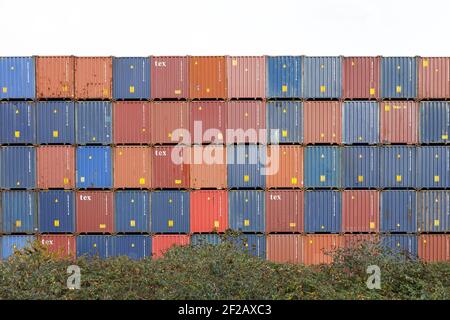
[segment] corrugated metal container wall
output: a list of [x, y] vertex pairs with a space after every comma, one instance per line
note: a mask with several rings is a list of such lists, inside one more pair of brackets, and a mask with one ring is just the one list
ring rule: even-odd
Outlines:
[[120, 58], [113, 57], [113, 95], [114, 99], [150, 99], [150, 59], [147, 57], [118, 57]]
[[303, 143], [303, 129], [304, 125], [303, 114], [303, 103], [294, 101], [270, 101], [266, 103], [266, 127], [268, 131], [267, 140], [268, 138], [269, 143]]
[[379, 209], [379, 191], [359, 190], [345, 190], [342, 194], [343, 209], [342, 210], [342, 232], [379, 232], [379, 218], [380, 214]]
[[229, 191], [228, 200], [229, 201], [228, 210], [229, 225], [230, 229], [246, 232], [265, 232], [265, 195], [263, 191], [237, 190], [239, 191]]
[[183, 129], [188, 131], [190, 126], [189, 105], [187, 102], [156, 102], [150, 104], [151, 116], [151, 140], [154, 144], [177, 143], [186, 138], [175, 134], [174, 131], [178, 129]]
[[266, 180], [266, 188], [296, 188], [303, 187], [304, 183], [303, 175], [303, 171], [304, 148], [300, 146], [271, 145], [267, 147], [267, 157], [272, 159], [271, 164], [273, 169], [272, 174], [268, 173]]
[[212, 99], [217, 98], [226, 99], [228, 95], [227, 92], [227, 79], [226, 58], [222, 56], [191, 56], [189, 59], [189, 72], [190, 94], [190, 99]]
[[303, 62], [304, 73], [302, 89], [304, 98], [341, 98], [342, 94], [342, 57], [304, 57], [304, 64]]
[[227, 148], [227, 179], [229, 188], [264, 188], [265, 186], [266, 178], [264, 165], [266, 162], [266, 146], [256, 145], [229, 145]]
[[151, 140], [150, 136], [151, 132], [150, 103], [144, 102], [132, 102], [129, 101], [125, 102], [113, 102], [113, 130], [114, 134], [113, 140], [115, 144], [149, 144]]
[[266, 115], [265, 102], [261, 101], [229, 101], [227, 104], [227, 121], [226, 142], [227, 144], [238, 143], [266, 143], [266, 132], [261, 129], [266, 129]]
[[7, 189], [34, 189], [36, 186], [36, 151], [34, 147], [0, 147], [0, 188]]
[[357, 146], [359, 147], [346, 147], [342, 148], [342, 165], [343, 171], [342, 186], [345, 188], [380, 188], [379, 175], [380, 173], [379, 148], [377, 147]]
[[126, 191], [116, 191], [114, 195], [115, 206], [114, 204], [115, 214], [115, 231], [121, 233], [150, 233], [150, 200], [151, 194], [147, 191], [136, 191], [128, 190]]
[[396, 191], [390, 190], [392, 191], [382, 191], [380, 198], [380, 232], [417, 232], [417, 210], [416, 191], [402, 191], [398, 190]]
[[75, 236], [71, 235], [39, 235], [38, 240], [43, 246], [47, 247], [48, 252], [57, 255], [55, 256], [62, 259], [69, 258], [76, 258], [76, 241]]
[[332, 254], [335, 250], [340, 248], [344, 245], [341, 237], [337, 235], [330, 234], [324, 235], [320, 235], [308, 234], [303, 238], [304, 244], [304, 249], [303, 253], [304, 257], [303, 263], [306, 265], [328, 264], [333, 262]]
[[228, 98], [265, 98], [265, 57], [253, 56], [233, 56], [227, 58], [228, 84]]
[[343, 135], [342, 142], [345, 144], [377, 144], [379, 141], [379, 104], [374, 101], [344, 101], [343, 108], [342, 127]]
[[40, 146], [36, 148], [37, 158], [37, 186], [41, 189], [60, 188], [67, 189], [71, 189], [75, 187], [75, 147], [71, 146]]
[[118, 236], [113, 236], [111, 240], [112, 240], [112, 256], [115, 257], [122, 256], [126, 256], [133, 260], [140, 260], [151, 256], [152, 245], [151, 244], [151, 237], [144, 235], [120, 235]]
[[223, 143], [227, 126], [227, 103], [222, 101], [199, 101], [190, 103], [190, 142], [195, 144], [210, 143], [212, 142], [217, 143]]
[[151, 231], [155, 233], [190, 233], [190, 205], [189, 192], [183, 191], [169, 191], [161, 191], [153, 192], [151, 198]]
[[218, 245], [223, 242], [219, 234], [193, 234], [191, 237], [191, 245], [195, 246], [208, 245]]
[[75, 104], [76, 118], [77, 127], [76, 128], [77, 144], [111, 144], [113, 140], [112, 135], [112, 106], [111, 102], [91, 101], [87, 102], [78, 102]]
[[382, 143], [399, 143], [416, 144], [418, 140], [419, 112], [418, 103], [411, 101], [394, 101], [390, 102], [380, 102], [380, 139]]
[[336, 144], [342, 144], [342, 102], [324, 101], [309, 102], [309, 101], [304, 103], [304, 142], [307, 144], [323, 143]]
[[430, 101], [426, 102], [424, 101], [420, 103], [419, 120], [419, 142], [428, 144], [435, 143], [443, 143], [447, 144], [450, 143], [449, 137], [450, 135], [450, 102], [440, 101]]
[[112, 169], [112, 162], [111, 147], [90, 147], [86, 146], [84, 147], [77, 147], [76, 158], [76, 177], [77, 179], [76, 188], [112, 188], [113, 184]]
[[174, 246], [185, 246], [190, 244], [190, 235], [156, 235], [152, 237], [152, 258], [156, 259], [161, 257], [170, 249]]
[[272, 56], [274, 57], [266, 56], [266, 94], [267, 98], [298, 98], [302, 97], [301, 91], [302, 89], [302, 64], [303, 58], [300, 56]]
[[349, 233], [342, 235], [343, 246], [346, 248], [359, 248], [363, 246], [377, 246], [379, 243], [379, 234], [373, 234], [375, 233], [367, 234], [357, 234], [359, 233], [351, 234], [347, 234]]
[[416, 174], [417, 176], [416, 167], [416, 148], [407, 146], [391, 146], [387, 147], [382, 147], [379, 149], [380, 157], [380, 188], [414, 188], [416, 185]]
[[45, 102], [40, 101], [36, 103], [37, 121], [36, 119], [37, 135], [37, 144], [75, 144], [75, 107], [74, 102], [65, 101], [59, 101]]
[[103, 235], [82, 235], [76, 237], [76, 247], [77, 257], [81, 257], [85, 256], [88, 257], [92, 257], [97, 256], [103, 259], [105, 259], [112, 256], [112, 237]]
[[417, 185], [421, 188], [450, 188], [450, 146], [419, 146], [417, 149]]
[[446, 98], [450, 98], [450, 57], [418, 57], [418, 99], [426, 99], [430, 98], [434, 99], [439, 98], [445, 99]]
[[208, 146], [194, 146], [190, 148], [191, 152], [191, 162], [189, 166], [190, 172], [190, 187], [194, 189], [206, 188], [225, 189], [227, 186], [227, 172], [226, 151], [226, 147], [210, 145]]
[[48, 191], [40, 191], [38, 194], [39, 222], [39, 233], [71, 233], [75, 232], [75, 193], [71, 191], [53, 190]]
[[35, 107], [33, 103], [29, 102], [8, 102], [4, 103], [0, 103], [0, 144], [34, 144], [36, 140]]
[[450, 232], [450, 191], [423, 191], [417, 193], [417, 209], [418, 231], [421, 232]]
[[285, 234], [275, 235], [272, 234], [267, 236], [266, 240], [267, 250], [267, 260], [278, 263], [291, 263], [298, 264], [303, 263], [303, 249], [304, 251], [303, 237], [300, 235], [283, 235]]
[[152, 151], [150, 147], [130, 146], [122, 146], [113, 148], [114, 158], [114, 188], [143, 188], [147, 189], [151, 187], [151, 165]]
[[76, 194], [76, 233], [92, 233], [96, 232], [101, 233], [112, 233], [114, 229], [114, 203], [113, 199], [114, 195], [112, 191], [78, 191]]
[[412, 258], [417, 258], [418, 254], [418, 236], [416, 235], [396, 234], [398, 235], [381, 235], [381, 245], [392, 251], [394, 253], [402, 254], [406, 254]]
[[8, 259], [9, 257], [13, 255], [15, 250], [21, 250], [29, 246], [35, 241], [35, 237], [30, 235], [15, 235], [17, 236], [10, 235], [6, 235], [0, 238], [1, 242], [1, 246], [0, 250], [1, 254], [1, 258], [4, 260]]
[[37, 220], [36, 193], [29, 191], [7, 191], [1, 193], [0, 220], [0, 233], [10, 234], [11, 233], [34, 233], [37, 229]]
[[305, 164], [304, 168], [305, 178], [305, 186], [314, 188], [329, 187], [340, 187], [341, 183], [341, 149], [338, 147], [332, 147], [319, 146], [315, 147], [305, 147]]
[[35, 62], [33, 57], [0, 57], [0, 99], [35, 99]]
[[266, 232], [304, 232], [304, 195], [303, 191], [297, 190], [273, 190], [265, 192], [266, 212]]
[[189, 164], [191, 153], [190, 147], [174, 146], [172, 147], [154, 147], [152, 150], [152, 157], [151, 161], [152, 165], [152, 188], [189, 188], [190, 182], [190, 168]]
[[417, 98], [417, 62], [415, 57], [382, 57], [381, 62], [381, 98]]
[[423, 234], [419, 236], [418, 243], [418, 255], [420, 259], [426, 262], [450, 262], [450, 235], [427, 235]]
[[63, 99], [73, 99], [74, 97], [75, 84], [74, 71], [75, 58], [72, 56], [40, 56], [35, 58], [36, 66], [36, 82], [37, 98], [41, 99], [43, 98], [56, 99], [54, 98]]
[[188, 57], [176, 56], [151, 56], [151, 95], [152, 99], [161, 99], [165, 98], [178, 99], [185, 99], [189, 98], [189, 72]]
[[305, 194], [305, 208], [304, 214], [305, 232], [312, 233], [326, 232], [331, 233], [339, 233], [342, 229], [342, 193], [337, 191], [307, 191]]
[[75, 57], [75, 99], [112, 99], [112, 57]]
[[190, 191], [190, 232], [194, 233], [198, 232], [202, 233], [211, 232], [224, 232], [228, 227], [228, 191], [210, 190]]
[[381, 57], [344, 57], [343, 60], [343, 99], [379, 99], [380, 68]]
[[266, 259], [266, 239], [265, 235], [251, 234], [243, 234], [233, 239], [238, 248], [240, 248], [246, 253], [258, 257], [262, 259]]

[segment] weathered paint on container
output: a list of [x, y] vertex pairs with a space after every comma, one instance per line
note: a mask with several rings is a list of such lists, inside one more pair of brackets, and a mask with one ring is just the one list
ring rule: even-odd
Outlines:
[[417, 59], [414, 57], [381, 57], [381, 98], [407, 98], [411, 99], [417, 97]]
[[79, 102], [75, 103], [76, 119], [76, 130], [77, 144], [111, 144], [113, 140], [112, 127], [112, 106], [111, 102], [93, 101], [88, 101], [84, 102]]
[[152, 166], [152, 188], [177, 188], [175, 189], [189, 188], [190, 182], [190, 171], [189, 164], [191, 152], [190, 147], [178, 146], [171, 147], [167, 146], [165, 147], [154, 147], [152, 150], [152, 156], [151, 160]]
[[342, 76], [343, 96], [344, 99], [379, 99], [380, 65], [381, 57], [343, 57], [343, 72]]
[[266, 143], [266, 132], [263, 130], [266, 129], [266, 116], [265, 101], [229, 101], [227, 104], [227, 121], [226, 142], [227, 144], [240, 143]]
[[37, 144], [75, 144], [75, 107], [74, 102], [68, 101], [54, 101], [44, 102], [40, 101], [36, 103], [36, 110]]
[[305, 178], [305, 186], [314, 188], [331, 187], [340, 187], [341, 183], [341, 149], [338, 147], [319, 146], [315, 147], [305, 147], [305, 164], [304, 168]]
[[96, 256], [100, 258], [104, 259], [108, 258], [112, 256], [112, 237], [105, 235], [81, 235], [76, 237], [76, 257], [92, 257]]
[[303, 143], [303, 130], [304, 126], [303, 113], [303, 103], [296, 101], [268, 101], [266, 104], [266, 118], [267, 138], [270, 143]]
[[114, 203], [113, 199], [114, 195], [112, 191], [76, 191], [76, 233], [112, 233], [114, 230]]
[[347, 233], [341, 236], [344, 248], [360, 248], [363, 246], [376, 246], [378, 245], [380, 240], [379, 238], [379, 234], [375, 233], [366, 234], [354, 233]]
[[304, 186], [303, 172], [304, 148], [300, 146], [274, 145], [267, 146], [267, 154], [268, 158], [273, 159], [272, 164], [273, 171], [266, 176], [266, 188], [300, 188]]
[[35, 109], [36, 109], [34, 104], [30, 102], [2, 102], [0, 105], [0, 144], [34, 144], [36, 140]]
[[154, 235], [152, 238], [152, 258], [156, 259], [160, 258], [169, 250], [174, 246], [185, 246], [190, 244], [190, 235]]
[[208, 188], [221, 189], [225, 189], [227, 186], [227, 171], [226, 152], [226, 148], [222, 146], [209, 145], [207, 146], [194, 146], [190, 148], [191, 154], [191, 161], [189, 166], [190, 172], [190, 187], [194, 189]]
[[341, 98], [342, 94], [342, 57], [304, 57], [303, 61], [303, 81], [302, 85], [303, 97], [307, 99], [310, 98]]
[[196, 101], [190, 103], [190, 143], [196, 144], [211, 143], [223, 143], [225, 138], [225, 133], [227, 126], [227, 103], [222, 101]]
[[429, 235], [423, 234], [419, 236], [418, 243], [418, 255], [420, 259], [426, 262], [450, 262], [450, 235], [439, 234], [433, 235]]
[[327, 143], [330, 144], [342, 144], [342, 103], [333, 101], [308, 101], [304, 103], [304, 140], [305, 144]]
[[36, 195], [33, 191], [6, 191], [1, 193], [0, 212], [0, 232], [5, 234], [24, 233], [34, 233], [37, 229], [37, 220]]
[[112, 62], [113, 74], [113, 98], [118, 100], [125, 99], [150, 99], [150, 59], [147, 57], [114, 57]]
[[115, 144], [149, 144], [151, 140], [150, 136], [151, 132], [150, 103], [146, 102], [122, 101], [118, 102], [113, 102], [113, 140]]
[[379, 151], [380, 155], [380, 188], [414, 188], [416, 185], [416, 178], [417, 174], [416, 169], [416, 147], [404, 146], [390, 146], [386, 147], [381, 147]]
[[34, 189], [36, 186], [36, 151], [34, 147], [14, 146], [16, 147], [0, 147], [0, 189]]
[[75, 194], [73, 191], [59, 190], [50, 190], [48, 191], [40, 191], [38, 194], [38, 203], [39, 217], [38, 215], [39, 229], [40, 233], [75, 233]]
[[151, 193], [147, 191], [140, 191], [128, 190], [126, 191], [118, 191], [114, 193], [114, 199], [115, 203], [114, 207], [115, 213], [115, 232], [122, 233], [150, 233], [150, 203]]
[[237, 191], [229, 191], [228, 200], [228, 211], [229, 225], [230, 229], [246, 232], [265, 232], [265, 195], [263, 191], [245, 190], [239, 190]]
[[219, 234], [193, 234], [191, 237], [191, 245], [195, 246], [208, 245], [218, 245], [222, 243], [222, 240]]
[[347, 188], [380, 188], [380, 181], [379, 177], [380, 173], [379, 148], [377, 147], [361, 146], [343, 147], [341, 151], [342, 155], [342, 187]]
[[303, 263], [303, 254], [304, 246], [303, 242], [304, 238], [303, 236], [294, 234], [290, 235], [284, 234], [269, 234], [266, 239], [267, 260], [278, 263], [285, 263], [298, 264]]
[[72, 56], [39, 56], [35, 58], [36, 68], [36, 96], [40, 99], [73, 99], [74, 97], [75, 84], [74, 71], [75, 58]]
[[116, 257], [122, 256], [126, 256], [133, 260], [139, 260], [150, 257], [152, 248], [151, 237], [146, 235], [119, 235], [111, 237], [112, 243], [112, 252], [111, 256]]
[[183, 132], [176, 134], [175, 130], [182, 129], [188, 131], [190, 127], [189, 106], [188, 102], [155, 102], [150, 104], [151, 116], [151, 140], [153, 144], [178, 143], [187, 137], [181, 136]]
[[417, 186], [420, 188], [450, 188], [450, 146], [417, 146]]
[[418, 142], [419, 112], [418, 103], [411, 101], [385, 101], [380, 103], [380, 141], [383, 143], [400, 143], [415, 144]]
[[41, 189], [49, 189], [54, 188], [71, 189], [75, 187], [75, 146], [40, 146], [36, 148], [37, 164], [37, 187]]
[[265, 192], [266, 212], [266, 232], [304, 232], [304, 192], [300, 190], [271, 190]]
[[299, 56], [266, 56], [266, 94], [267, 98], [298, 98], [302, 97], [301, 91], [302, 89], [302, 69], [303, 57]]
[[190, 192], [190, 233], [226, 232], [224, 231], [228, 229], [228, 192], [219, 190], [198, 190]]
[[412, 233], [417, 231], [417, 200], [415, 191], [391, 190], [387, 191], [382, 191], [380, 197], [380, 232], [408, 232]]
[[303, 253], [304, 257], [303, 264], [308, 265], [328, 264], [332, 263], [333, 259], [332, 255], [335, 250], [343, 247], [343, 241], [341, 236], [336, 235], [332, 234], [320, 235], [309, 234], [304, 237], [304, 249]]
[[113, 148], [114, 166], [114, 188], [134, 188], [149, 189], [151, 186], [151, 166], [152, 150], [150, 147], [134, 146], [118, 146]]
[[39, 235], [38, 238], [39, 243], [47, 248], [48, 252], [53, 254], [57, 257], [62, 259], [71, 258], [76, 258], [76, 240], [75, 236], [71, 235]]
[[266, 236], [258, 234], [242, 234], [232, 239], [237, 247], [241, 249], [246, 253], [262, 259], [266, 259]]
[[112, 57], [75, 57], [75, 99], [112, 99]]
[[162, 191], [153, 192], [151, 198], [151, 231], [154, 233], [190, 233], [190, 204], [189, 193], [185, 191], [170, 191], [166, 190]]
[[418, 235], [396, 234], [390, 235], [381, 235], [381, 245], [391, 251], [395, 254], [405, 254], [412, 258], [417, 258], [418, 254]]
[[309, 191], [305, 192], [305, 197], [304, 201], [305, 203], [304, 216], [305, 232], [310, 233], [317, 233], [321, 232], [334, 233], [339, 233], [342, 229], [342, 193], [337, 191], [323, 191]]
[[379, 191], [359, 190], [344, 190], [342, 193], [342, 232], [379, 232], [379, 218], [380, 214], [379, 201]]
[[450, 232], [450, 191], [422, 191], [417, 193], [417, 210], [418, 232]]
[[189, 98], [189, 70], [188, 57], [178, 56], [151, 56], [151, 95], [152, 99], [162, 99], [166, 98], [175, 99], [185, 99]]
[[343, 134], [342, 141], [345, 144], [375, 144], [379, 143], [379, 106], [378, 102], [372, 101], [345, 101], [343, 104], [342, 127]]
[[265, 98], [265, 56], [231, 56], [227, 57], [228, 85], [228, 98]]
[[418, 99], [446, 99], [450, 98], [450, 57], [418, 57]]
[[450, 143], [449, 137], [450, 135], [450, 102], [440, 101], [421, 101], [419, 108], [419, 142], [423, 144], [428, 144], [437, 143], [446, 144]]
[[31, 246], [31, 244], [35, 241], [35, 237], [30, 235], [6, 235], [0, 238], [1, 247], [0, 250], [2, 259], [5, 260], [12, 256], [16, 250], [20, 251], [26, 248]]
[[229, 188], [264, 188], [266, 183], [266, 178], [264, 166], [266, 162], [266, 146], [256, 145], [229, 145], [227, 148], [227, 179]]
[[81, 147], [77, 147], [76, 156], [76, 165], [77, 163], [76, 177], [77, 181], [76, 186], [78, 188], [110, 188], [113, 186], [112, 167], [112, 152], [110, 147], [97, 147], [83, 146]]
[[222, 56], [191, 56], [189, 59], [189, 73], [190, 95], [190, 99], [226, 99], [228, 95], [227, 92], [227, 78], [226, 57]]
[[0, 57], [0, 99], [34, 99], [36, 94], [35, 93], [35, 61], [33, 57]]

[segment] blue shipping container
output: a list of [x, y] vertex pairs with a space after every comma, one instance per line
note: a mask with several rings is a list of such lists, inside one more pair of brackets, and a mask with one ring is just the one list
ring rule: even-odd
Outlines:
[[302, 67], [302, 56], [274, 56], [272, 57], [266, 57], [266, 88], [267, 98], [301, 98]]
[[251, 234], [243, 234], [239, 236], [232, 239], [239, 249], [241, 247], [243, 251], [254, 256], [258, 257], [262, 259], [266, 259], [266, 239], [265, 235]]
[[305, 165], [304, 169], [305, 177], [305, 187], [319, 188], [324, 187], [340, 187], [341, 183], [341, 148], [337, 147], [319, 146], [311, 146], [305, 148]]
[[111, 102], [99, 101], [86, 101], [84, 102], [78, 102], [75, 104], [76, 116], [76, 138], [78, 144], [112, 144], [112, 106]]
[[227, 179], [229, 188], [264, 188], [266, 181], [265, 169], [264, 169], [266, 161], [266, 147], [261, 145], [229, 145], [227, 148]]
[[115, 194], [115, 204], [114, 208], [115, 212], [115, 224], [116, 232], [122, 233], [129, 232], [129, 233], [136, 232], [150, 232], [150, 192], [144, 191], [117, 191]]
[[450, 191], [423, 191], [417, 193], [417, 209], [418, 231], [421, 232], [450, 232]]
[[217, 245], [223, 242], [219, 234], [193, 234], [191, 237], [191, 245], [195, 246], [202, 245]]
[[34, 147], [21, 147], [18, 146], [14, 147], [0, 147], [0, 188], [7, 189], [32, 189], [36, 187], [36, 151]]
[[0, 214], [0, 231], [6, 234], [21, 233], [34, 233], [37, 229], [37, 219], [36, 196], [35, 192], [27, 191], [8, 191], [1, 193]]
[[151, 231], [157, 233], [189, 233], [190, 229], [190, 217], [189, 213], [190, 207], [190, 200], [189, 193], [185, 191], [159, 191], [157, 192], [153, 192], [151, 198]]
[[381, 64], [381, 98], [408, 98], [412, 99], [417, 97], [417, 63], [415, 57], [382, 57]]
[[389, 146], [385, 147], [381, 147], [379, 151], [380, 155], [380, 183], [382, 188], [412, 188], [416, 187], [416, 148], [408, 146]]
[[357, 146], [353, 147], [346, 147], [342, 148], [342, 161], [343, 173], [342, 184], [343, 188], [379, 188], [379, 174], [380, 170], [379, 163], [379, 148], [375, 147], [361, 146]]
[[345, 101], [343, 108], [343, 118], [342, 122], [343, 132], [343, 144], [377, 144], [379, 141], [379, 107], [378, 102], [370, 101]]
[[342, 95], [342, 57], [305, 57], [304, 59], [303, 96], [305, 98], [340, 98]]
[[341, 231], [342, 219], [342, 193], [337, 191], [325, 190], [320, 191], [311, 191], [305, 192], [305, 209], [304, 214], [305, 232], [310, 232], [317, 233], [321, 232], [334, 233], [338, 233]]
[[92, 257], [97, 256], [104, 259], [110, 257], [112, 254], [112, 240], [111, 236], [101, 235], [81, 235], [76, 237], [76, 247], [77, 257]]
[[439, 188], [443, 189], [450, 188], [450, 146], [421, 146], [417, 148], [417, 155], [418, 159], [417, 168], [417, 184], [418, 188]]
[[147, 57], [121, 57], [119, 58], [113, 58], [113, 95], [114, 99], [150, 99], [150, 59]]
[[8, 259], [9, 257], [13, 255], [15, 250], [21, 250], [25, 248], [30, 246], [35, 241], [35, 237], [30, 235], [7, 235], [0, 238], [1, 240], [1, 245], [0, 249], [1, 257], [4, 260]]
[[5, 103], [0, 103], [0, 144], [34, 144], [36, 135], [35, 132], [36, 128], [35, 121], [35, 107], [33, 103], [29, 102], [7, 102]]
[[75, 232], [75, 195], [73, 191], [57, 190], [51, 190], [49, 191], [40, 191], [38, 196], [39, 218], [39, 232], [44, 233], [71, 233]]
[[265, 232], [265, 194], [263, 191], [245, 190], [239, 190], [237, 191], [229, 191], [228, 204], [228, 209], [229, 225], [230, 229], [246, 232]]
[[0, 57], [0, 99], [35, 99], [35, 62], [33, 57]]
[[267, 132], [267, 138], [270, 143], [303, 143], [303, 106], [302, 102], [288, 101], [270, 101], [266, 103], [267, 116], [266, 114]]
[[416, 191], [391, 190], [381, 192], [380, 209], [380, 232], [417, 232], [417, 210]]
[[112, 236], [112, 252], [111, 256], [116, 256], [114, 257], [122, 256], [126, 256], [133, 260], [140, 260], [147, 257], [151, 257], [151, 237], [146, 235], [122, 235], [118, 236]]
[[112, 168], [111, 147], [85, 147], [77, 147], [76, 158], [77, 169], [76, 172], [77, 182], [76, 184], [77, 188], [112, 188], [113, 183], [112, 172]]
[[49, 102], [37, 102], [36, 105], [37, 121], [37, 140], [38, 144], [75, 144], [75, 109], [74, 102], [64, 101], [53, 101]]
[[381, 238], [381, 245], [392, 251], [395, 254], [405, 254], [409, 257], [415, 259], [418, 254], [418, 240], [417, 235], [383, 235]]
[[420, 143], [430, 144], [433, 143], [444, 143], [448, 144], [450, 142], [449, 138], [450, 132], [450, 102], [442, 101], [427, 101], [420, 103], [419, 116], [419, 139]]

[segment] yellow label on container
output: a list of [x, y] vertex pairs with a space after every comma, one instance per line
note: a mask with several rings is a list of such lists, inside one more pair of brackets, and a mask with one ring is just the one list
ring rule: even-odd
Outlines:
[[170, 131], [168, 134], [169, 139], [170, 138], [172, 137], [172, 133]]
[[103, 95], [106, 96], [108, 95], [109, 91], [107, 88], [104, 88], [103, 91]]
[[136, 224], [135, 220], [130, 220], [130, 227], [135, 227], [136, 225]]
[[105, 229], [106, 228], [106, 224], [100, 224], [99, 227], [101, 229]]
[[375, 95], [375, 88], [370, 88], [370, 95]]
[[322, 92], [322, 93], [326, 91], [326, 86], [322, 85], [321, 87], [320, 85], [320, 92]]
[[321, 229], [325, 229], [325, 225], [324, 227], [322, 224]]
[[282, 130], [282, 137], [287, 137], [288, 135], [288, 134], [287, 130]]
[[68, 86], [67, 85], [63, 85], [62, 90], [63, 92], [67, 92], [68, 90]]
[[287, 85], [282, 85], [282, 92], [287, 92], [288, 88]]
[[130, 86], [129, 88], [129, 92], [132, 93], [136, 92], [135, 91], [135, 87], [134, 86]]
[[396, 86], [396, 93], [401, 93], [402, 89], [402, 87], [400, 86]]
[[440, 180], [440, 176], [434, 176], [434, 182], [438, 183]]
[[54, 138], [58, 138], [59, 136], [59, 131], [55, 130], [54, 132], [53, 130], [53, 136]]
[[434, 220], [434, 225], [435, 227], [439, 227], [440, 223], [440, 220]]
[[358, 138], [359, 141], [362, 141], [363, 138], [360, 136]]
[[97, 246], [96, 242], [95, 244], [94, 242], [93, 247], [96, 248]]
[[364, 181], [364, 177], [361, 175], [359, 175], [358, 178], [358, 182], [363, 182]]
[[63, 184], [66, 185], [69, 183], [69, 179], [68, 178], [64, 178], [63, 180]]
[[172, 220], [168, 220], [168, 227], [173, 227], [174, 225], [174, 221]]
[[424, 59], [423, 62], [423, 67], [428, 67], [429, 65], [429, 61], [426, 59]]
[[140, 178], [139, 180], [139, 184], [142, 185], [146, 184], [145, 183], [145, 178]]
[[443, 140], [447, 140], [448, 139], [448, 135], [447, 134], [443, 134], [445, 135], [441, 135], [443, 136], [441, 137]]
[[15, 225], [17, 227], [21, 227], [22, 223], [21, 225], [21, 220], [16, 220]]
[[309, 244], [313, 244], [313, 240], [309, 240]]
[[244, 175], [244, 182], [248, 182], [249, 180], [249, 176], [248, 175]]
[[400, 224], [398, 222], [396, 226], [399, 228], [400, 228]]
[[175, 184], [181, 184], [182, 180], [177, 180], [179, 179], [175, 180]]
[[180, 95], [181, 94], [181, 90], [177, 89], [174, 91], [175, 95]]
[[325, 134], [324, 133], [320, 133], [320, 137], [323, 138], [325, 137]]
[[220, 224], [218, 220], [215, 220], [214, 223], [214, 228], [219, 228]]
[[370, 222], [370, 229], [375, 229], [375, 223], [374, 222]]
[[402, 107], [398, 105], [393, 105], [393, 109], [396, 110], [402, 109]]
[[85, 177], [80, 177], [80, 182], [84, 183], [85, 181]]
[[60, 225], [60, 221], [58, 220], [54, 220], [54, 227], [59, 227]]
[[131, 247], [134, 248], [135, 246], [134, 242], [133, 244], [132, 242]]
[[206, 88], [206, 92], [209, 93], [210, 92], [210, 88]]
[[20, 131], [15, 131], [14, 136], [15, 134], [15, 138], [20, 138]]
[[385, 109], [386, 112], [389, 112], [390, 110], [390, 105], [385, 105], [384, 109]]
[[396, 177], [396, 181], [399, 182], [403, 181], [402, 180], [402, 176], [401, 175], [397, 175]]
[[232, 62], [232, 66], [237, 66], [237, 63], [238, 65], [237, 59], [233, 59]]
[[292, 228], [296, 227], [296, 223], [294, 222], [292, 222], [288, 225]]
[[3, 93], [7, 93], [7, 87], [3, 87], [2, 90]]
[[292, 177], [291, 180], [291, 184], [296, 185], [298, 180], [297, 179], [296, 177]]
[[325, 175], [321, 175], [320, 178], [320, 182], [325, 182], [326, 180], [326, 179]]
[[244, 222], [244, 226], [249, 226], [250, 225], [250, 221], [247, 219], [245, 219]]

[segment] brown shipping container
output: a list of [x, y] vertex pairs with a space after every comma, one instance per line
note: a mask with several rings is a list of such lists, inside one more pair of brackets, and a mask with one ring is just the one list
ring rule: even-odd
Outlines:
[[152, 187], [157, 189], [164, 188], [189, 188], [189, 175], [190, 171], [189, 167], [190, 157], [190, 147], [182, 147], [178, 146], [166, 147], [161, 147], [160, 146], [152, 148]]
[[376, 245], [379, 241], [379, 235], [377, 234], [345, 234], [342, 236], [343, 242], [343, 246], [346, 248], [356, 248], [361, 246], [362, 245], [371, 245], [369, 244]]
[[332, 253], [337, 249], [342, 247], [343, 243], [342, 237], [334, 234], [319, 235], [317, 234], [307, 234], [304, 239], [304, 264], [307, 265], [328, 264], [332, 262]]
[[[266, 176], [266, 188], [298, 188], [303, 187], [304, 183], [303, 178], [303, 167], [304, 151], [303, 147], [297, 146], [275, 145], [271, 145], [267, 147], [267, 158], [272, 160], [270, 163], [275, 172]], [[274, 169], [278, 168], [278, 170]]]
[[142, 188], [147, 189], [151, 188], [151, 163], [152, 151], [150, 147], [130, 146], [114, 147], [114, 188]]
[[310, 144], [323, 143], [338, 144], [342, 144], [342, 103], [335, 101], [308, 101], [304, 103], [304, 144]]
[[278, 263], [289, 263], [298, 264], [303, 263], [304, 243], [303, 244], [304, 237], [300, 235], [287, 235], [283, 234], [277, 235], [272, 234], [267, 236], [266, 250], [267, 254], [267, 260]]
[[[190, 131], [192, 143], [197, 144], [210, 143], [212, 142], [217, 143], [224, 143], [225, 132], [227, 125], [227, 103], [222, 101], [198, 101], [190, 103]], [[199, 126], [199, 125], [201, 125], [201, 131]], [[197, 131], [193, 129], [198, 128]]]
[[304, 231], [304, 193], [300, 190], [273, 190], [269, 191], [266, 191], [266, 232], [287, 232], [300, 233]]
[[380, 70], [380, 57], [343, 57], [343, 99], [375, 99], [379, 98]]
[[450, 57], [438, 57], [430, 58], [420, 57], [418, 61], [418, 99], [426, 99], [430, 98], [435, 99], [450, 99]]
[[226, 132], [226, 144], [241, 143], [266, 143], [267, 139], [265, 130], [259, 131], [262, 129], [266, 129], [266, 120], [265, 103], [262, 101], [229, 101], [227, 104], [227, 128], [234, 132]]
[[144, 102], [113, 102], [113, 118], [114, 144], [148, 144], [151, 142], [150, 135], [151, 134], [150, 103]]
[[75, 188], [75, 147], [71, 146], [39, 146], [37, 149], [37, 186], [41, 189], [59, 188], [70, 189]]
[[227, 58], [228, 84], [228, 98], [265, 98], [265, 56], [256, 57], [258, 56], [234, 56]]
[[75, 99], [112, 99], [112, 57], [75, 57]]
[[185, 99], [189, 98], [189, 79], [188, 74], [189, 68], [188, 61], [188, 57], [176, 56], [153, 56], [151, 59], [151, 97], [154, 99], [163, 99], [167, 98], [174, 99]]
[[414, 144], [418, 142], [418, 103], [411, 101], [386, 101], [380, 103], [380, 112], [381, 116], [380, 123], [380, 138], [382, 143], [401, 143]]
[[75, 258], [76, 254], [76, 241], [74, 235], [39, 235], [38, 240], [43, 246], [47, 247], [48, 251], [49, 252], [56, 255], [56, 257], [61, 258]]
[[379, 232], [379, 191], [359, 190], [345, 190], [343, 193], [342, 229], [343, 232]]
[[190, 177], [190, 187], [194, 189], [208, 188], [223, 189], [227, 187], [227, 171], [226, 152], [226, 148], [222, 146], [212, 145], [207, 146], [194, 146], [191, 148]]
[[113, 191], [78, 191], [76, 194], [76, 233], [112, 233], [114, 230], [114, 222]]
[[41, 57], [36, 57], [36, 90], [37, 98], [41, 99], [46, 98], [52, 98], [69, 99], [74, 98], [75, 85], [74, 72], [74, 64], [75, 58], [72, 56], [55, 56]]
[[191, 233], [225, 232], [228, 228], [228, 191], [224, 190], [198, 190], [190, 192], [190, 229]]
[[450, 234], [423, 234], [419, 236], [418, 250], [419, 258], [427, 262], [450, 262]]
[[174, 246], [184, 246], [190, 244], [190, 235], [154, 235], [152, 238], [152, 258], [155, 259], [162, 257], [168, 250]]
[[223, 56], [193, 56], [189, 58], [189, 72], [190, 94], [191, 99], [227, 99], [226, 58]]
[[174, 135], [174, 131], [177, 129], [185, 129], [188, 133], [190, 128], [189, 115], [189, 106], [188, 102], [155, 102], [150, 104], [151, 112], [151, 137], [152, 143], [156, 144], [177, 143], [185, 138], [186, 139], [190, 138], [178, 135]]

